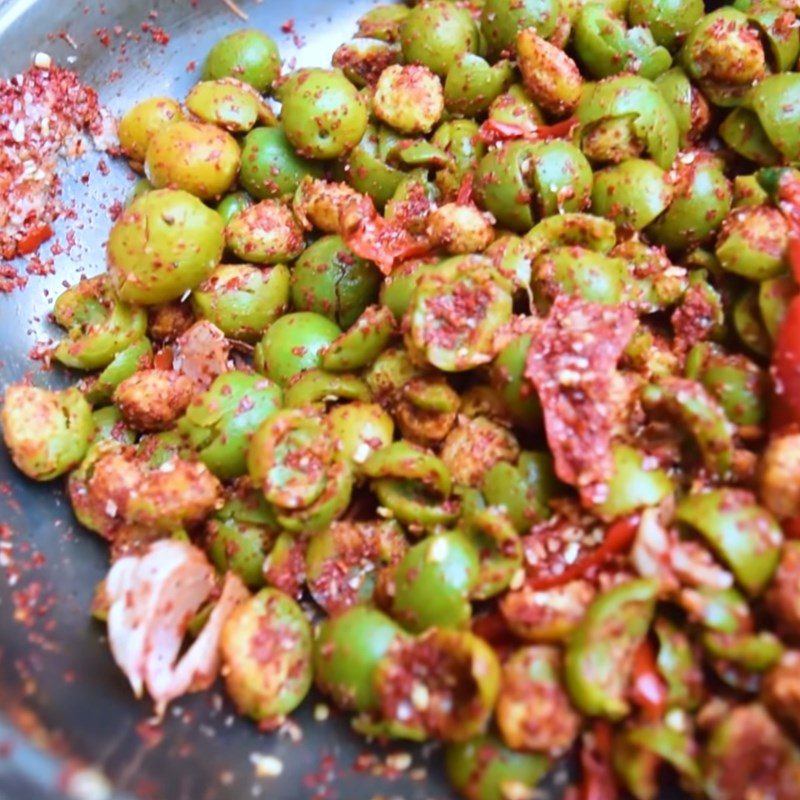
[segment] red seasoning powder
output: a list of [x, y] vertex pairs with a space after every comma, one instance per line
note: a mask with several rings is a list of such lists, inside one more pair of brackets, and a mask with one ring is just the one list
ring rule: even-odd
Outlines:
[[91, 141], [96, 148], [108, 151], [116, 142], [114, 119], [100, 106], [96, 91], [82, 83], [74, 72], [53, 65], [47, 54], [38, 54], [30, 70], [0, 82], [0, 257], [6, 260], [32, 253], [52, 235], [51, 223], [61, 214], [60, 182], [56, 173], [59, 158], [74, 158], [84, 154]]

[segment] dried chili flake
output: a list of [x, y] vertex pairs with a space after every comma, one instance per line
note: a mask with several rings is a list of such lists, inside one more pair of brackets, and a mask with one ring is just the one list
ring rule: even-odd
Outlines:
[[547, 440], [554, 456], [556, 473], [564, 481], [578, 488], [584, 501], [590, 503], [603, 502], [607, 492], [606, 482], [612, 470], [610, 444], [615, 422], [620, 415], [619, 398], [615, 391], [617, 379], [616, 365], [636, 326], [636, 314], [629, 307], [601, 305], [572, 297], [558, 296], [537, 336], [533, 337], [526, 364], [525, 377], [534, 384], [543, 408]]
[[107, 28], [97, 28], [95, 31], [95, 35], [100, 42], [104, 47], [109, 47], [111, 43], [111, 39], [110, 34]]
[[719, 309], [712, 301], [704, 287], [699, 284], [693, 284], [688, 287], [681, 304], [673, 313], [670, 320], [675, 334], [675, 344], [677, 352], [685, 355], [696, 343], [706, 340], [718, 324]]
[[140, 25], [142, 31], [149, 34], [153, 42], [160, 45], [165, 46], [170, 43], [170, 35], [161, 27], [148, 22], [144, 22]]
[[[37, 54], [34, 66], [27, 71], [0, 82], [0, 117], [5, 123], [0, 129], [0, 195], [4, 198], [0, 208], [0, 255], [4, 259], [30, 254], [52, 235], [51, 223], [64, 212], [59, 198], [60, 182], [55, 172], [60, 157], [78, 157], [87, 150], [87, 132], [97, 148], [108, 149], [114, 141], [113, 119], [100, 105], [95, 90], [81, 83], [74, 72], [54, 66], [45, 54]], [[0, 291], [8, 292], [19, 286], [19, 281], [4, 269], [0, 282]]]
[[53, 234], [51, 226], [47, 223], [30, 228], [26, 233], [17, 243], [17, 252], [21, 255], [26, 255], [31, 253], [38, 249], [39, 245], [50, 238]]
[[108, 206], [108, 213], [112, 221], [116, 221], [121, 215], [124, 210], [124, 206], [120, 201], [116, 200]]
[[55, 274], [55, 263], [53, 259], [42, 259], [37, 256], [35, 256], [29, 260], [26, 266], [26, 273], [30, 275], [48, 276], [49, 275]]
[[21, 274], [13, 267], [9, 265], [0, 265], [0, 293], [10, 293], [16, 289], [24, 288], [27, 283], [27, 277]]

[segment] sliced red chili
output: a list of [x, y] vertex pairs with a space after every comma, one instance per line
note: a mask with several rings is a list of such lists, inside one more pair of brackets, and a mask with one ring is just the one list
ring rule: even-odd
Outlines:
[[550, 573], [546, 567], [529, 577], [526, 582], [532, 589], [540, 591], [560, 586], [587, 575], [605, 564], [615, 555], [628, 551], [633, 543], [639, 523], [639, 515], [633, 515], [616, 520], [610, 525], [599, 545], [588, 552], [583, 553], [572, 563], [567, 565], [557, 574]]
[[[778, 334], [772, 357], [772, 375], [774, 382], [774, 390], [770, 408], [770, 427], [773, 432], [785, 430], [800, 422], [800, 325], [800, 300], [796, 296], [791, 302]], [[773, 174], [778, 176], [777, 185], [774, 189], [778, 206], [783, 214], [789, 227], [788, 258], [792, 274], [796, 280], [800, 280], [800, 179], [789, 169], [779, 171], [767, 176], [772, 184]]]
[[579, 123], [577, 118], [572, 117], [550, 125], [537, 127], [537, 133], [541, 139], [546, 139], [560, 138], [568, 136]]
[[374, 262], [385, 275], [389, 275], [397, 263], [427, 254], [434, 247], [428, 238], [413, 235], [401, 226], [387, 220], [378, 214], [371, 199], [365, 196], [359, 200], [359, 215], [354, 224], [344, 226], [343, 237], [348, 245], [358, 256]]
[[792, 274], [796, 281], [800, 281], [800, 229], [797, 228], [792, 230], [789, 240], [788, 249], [789, 262]]
[[800, 539], [800, 516], [796, 516], [782, 522], [782, 527], [784, 534], [787, 539], [792, 539], [796, 540]]
[[35, 251], [42, 243], [50, 238], [53, 234], [53, 230], [51, 226], [45, 223], [29, 230], [23, 236], [17, 243], [17, 253], [20, 255], [26, 255]]
[[774, 387], [770, 424], [773, 430], [783, 429], [792, 423], [800, 423], [800, 296], [795, 296], [790, 303], [776, 340], [772, 358], [772, 372]]
[[788, 246], [788, 256], [792, 273], [796, 279], [800, 280], [800, 181], [794, 173], [789, 170], [781, 170], [776, 191], [777, 204], [788, 224], [790, 229], [790, 236]]
[[153, 361], [154, 368], [164, 370], [171, 370], [173, 365], [173, 350], [171, 346], [166, 346], [154, 354]]
[[488, 145], [496, 144], [501, 141], [505, 141], [523, 138], [526, 132], [522, 126], [512, 123], [508, 123], [489, 118], [480, 126], [479, 136], [482, 141]]
[[532, 128], [516, 124], [493, 119], [486, 120], [481, 126], [479, 136], [484, 143], [491, 145], [503, 141], [522, 139], [533, 141], [539, 141], [568, 136], [578, 123], [577, 119], [573, 117], [551, 125], [539, 125]]
[[457, 205], [469, 205], [472, 201], [474, 185], [474, 176], [472, 172], [468, 172], [463, 177], [457, 194], [456, 201]]
[[579, 794], [580, 800], [616, 800], [620, 795], [619, 787], [611, 765], [612, 737], [612, 728], [609, 722], [603, 721], [597, 721], [593, 724], [591, 738], [584, 737], [581, 748], [580, 759], [582, 775]]

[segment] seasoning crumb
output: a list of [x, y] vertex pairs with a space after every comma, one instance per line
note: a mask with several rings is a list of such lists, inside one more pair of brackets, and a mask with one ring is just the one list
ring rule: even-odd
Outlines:
[[52, 59], [50, 55], [46, 53], [42, 52], [37, 52], [34, 57], [33, 63], [36, 68], [41, 69], [49, 69], [52, 65]]
[[303, 732], [299, 725], [291, 719], [287, 719], [279, 728], [279, 733], [285, 736], [293, 743], [297, 743], [303, 740]]
[[254, 767], [256, 777], [279, 777], [283, 771], [283, 762], [275, 756], [258, 753], [251, 753], [249, 758]]
[[[7, 259], [33, 254], [54, 233], [51, 223], [66, 211], [60, 196], [61, 183], [56, 173], [60, 159], [81, 157], [87, 150], [89, 139], [98, 150], [108, 150], [117, 142], [114, 119], [100, 104], [96, 92], [81, 82], [75, 72], [55, 66], [47, 53], [39, 52], [34, 56], [32, 69], [0, 82], [0, 117], [5, 123], [0, 129], [0, 183], [3, 187], [3, 203], [0, 209], [0, 258]], [[18, 287], [20, 282], [12, 280], [15, 276], [1, 271], [0, 291], [6, 292]]]
[[313, 714], [316, 721], [320, 722], [324, 721], [328, 719], [330, 715], [330, 707], [323, 703], [319, 703], [315, 705]]
[[386, 765], [392, 769], [401, 772], [406, 770], [412, 765], [412, 759], [410, 754], [406, 752], [398, 752], [389, 754], [386, 759]]
[[519, 781], [511, 780], [505, 780], [500, 785], [500, 790], [503, 800], [535, 800], [538, 794], [535, 788], [527, 785]]

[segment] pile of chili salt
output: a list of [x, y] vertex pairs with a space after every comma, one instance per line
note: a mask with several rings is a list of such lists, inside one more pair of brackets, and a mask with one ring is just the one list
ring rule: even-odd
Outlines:
[[[54, 65], [48, 55], [39, 52], [28, 70], [0, 82], [0, 226], [0, 258], [7, 260], [32, 253], [53, 234], [51, 223], [63, 212], [57, 168], [60, 158], [77, 158], [86, 152], [90, 139], [96, 149], [109, 150], [116, 141], [114, 118], [100, 105], [96, 91], [82, 83], [74, 72]], [[0, 281], [0, 291], [10, 291], [16, 286], [13, 280]]]

